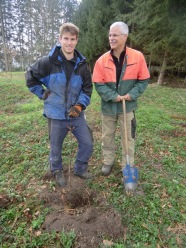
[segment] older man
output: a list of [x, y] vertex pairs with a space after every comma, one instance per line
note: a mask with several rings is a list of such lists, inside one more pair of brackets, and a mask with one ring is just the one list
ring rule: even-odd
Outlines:
[[128, 36], [128, 26], [123, 22], [115, 22], [110, 26], [109, 35], [109, 42], [111, 50], [102, 55], [96, 62], [93, 73], [93, 82], [95, 83], [95, 87], [101, 99], [102, 121], [102, 137], [103, 163], [102, 172], [105, 176], [109, 175], [114, 164], [115, 154], [115, 135], [117, 122], [119, 122], [120, 126], [122, 150], [122, 165], [126, 165], [126, 157], [124, 145], [124, 138], [123, 115], [122, 103], [123, 97], [126, 101], [127, 118], [127, 127], [129, 150], [130, 164], [134, 167], [134, 143], [136, 127], [135, 111], [137, 107], [137, 99], [146, 89], [150, 77], [143, 54], [136, 50], [129, 48], [126, 44]]

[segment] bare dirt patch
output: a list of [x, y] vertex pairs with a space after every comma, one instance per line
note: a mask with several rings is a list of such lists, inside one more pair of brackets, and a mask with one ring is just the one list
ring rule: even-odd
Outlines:
[[[96, 190], [91, 189], [86, 185], [86, 181], [73, 175], [73, 171], [70, 174], [70, 180], [67, 186], [63, 188], [57, 187], [52, 191], [46, 188], [40, 190], [39, 195], [40, 199], [44, 201], [46, 206], [50, 206], [51, 212], [48, 214], [42, 227], [45, 230], [50, 232], [50, 231], [54, 230], [58, 232], [63, 231], [68, 232], [73, 230], [76, 234], [76, 239], [75, 248], [93, 248], [97, 247], [105, 241], [103, 240], [121, 239], [124, 235], [124, 227], [122, 223], [122, 219], [120, 214], [112, 208], [110, 208], [104, 196], [99, 194]], [[53, 179], [49, 173], [43, 178], [46, 183]], [[68, 172], [66, 170], [65, 175], [68, 180], [69, 177]]]

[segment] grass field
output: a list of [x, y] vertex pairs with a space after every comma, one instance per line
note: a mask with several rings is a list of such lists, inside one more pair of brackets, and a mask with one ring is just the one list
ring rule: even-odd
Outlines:
[[[101, 145], [100, 99], [94, 90], [91, 104], [87, 110], [87, 120], [92, 128], [94, 136], [94, 152], [90, 162], [90, 170], [98, 177], [90, 183], [89, 187], [105, 194], [110, 205], [120, 212], [125, 230], [123, 240], [113, 240], [112, 247], [119, 248], [143, 247], [158, 248], [164, 247], [169, 248], [186, 248], [186, 136], [186, 89], [163, 87], [151, 84], [145, 92], [139, 99], [138, 103], [139, 107], [136, 113], [137, 120], [136, 163], [140, 171], [139, 194], [130, 197], [124, 194], [123, 186], [120, 179], [119, 166], [121, 149], [119, 132], [117, 133], [116, 142], [117, 149], [116, 158], [116, 165], [111, 176], [104, 178], [100, 174], [102, 160]], [[42, 102], [29, 92], [25, 85], [24, 74], [20, 73], [4, 74], [0, 73], [0, 135], [1, 139], [0, 162], [0, 244], [2, 248], [15, 247], [74, 247], [75, 233], [49, 233], [41, 231], [41, 226], [50, 210], [44, 207], [43, 202], [37, 199], [36, 189], [42, 187], [42, 177], [48, 169], [48, 152], [49, 148], [47, 126], [46, 120], [42, 115]], [[69, 138], [67, 138], [64, 159], [67, 164], [72, 157], [72, 147]], [[52, 191], [53, 181], [50, 185]]]

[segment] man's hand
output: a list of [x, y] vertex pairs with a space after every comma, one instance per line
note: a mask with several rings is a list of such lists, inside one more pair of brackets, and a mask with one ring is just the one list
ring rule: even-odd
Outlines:
[[123, 96], [118, 95], [115, 101], [118, 102], [122, 101], [124, 99], [130, 101], [131, 99], [130, 95], [128, 94], [127, 94]]
[[118, 102], [122, 101], [123, 97], [123, 96], [118, 95], [115, 101]]
[[125, 95], [121, 98], [123, 99], [124, 97], [124, 99], [129, 101], [132, 100], [130, 95], [128, 94]]
[[79, 117], [82, 110], [82, 107], [80, 105], [76, 105], [72, 107], [71, 108], [68, 113], [68, 116], [71, 117]]

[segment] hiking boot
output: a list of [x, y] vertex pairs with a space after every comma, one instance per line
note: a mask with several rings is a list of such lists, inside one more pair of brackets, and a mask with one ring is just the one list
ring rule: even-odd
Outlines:
[[62, 187], [66, 186], [66, 181], [62, 170], [58, 171], [55, 171], [54, 173], [54, 177], [56, 181], [57, 184]]
[[74, 172], [74, 175], [84, 179], [92, 179], [93, 177], [93, 175], [92, 174], [88, 172], [83, 172], [85, 173], [79, 174]]
[[112, 166], [114, 165], [103, 165], [102, 170], [102, 172], [104, 176], [108, 176], [110, 173], [112, 169]]

